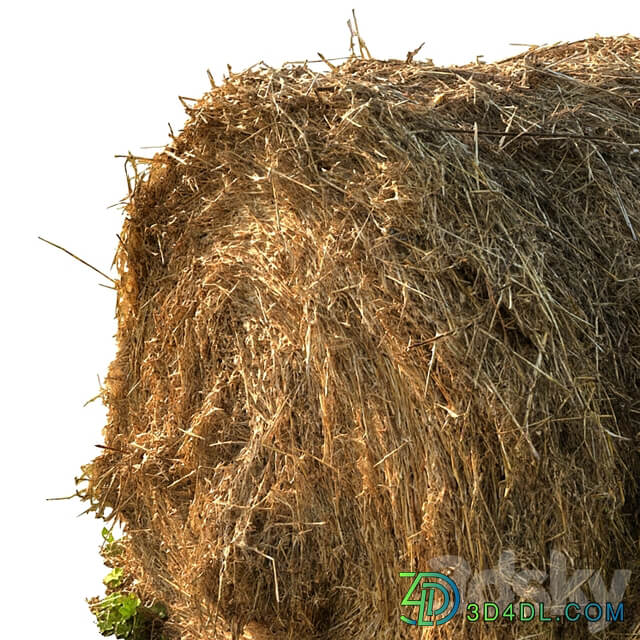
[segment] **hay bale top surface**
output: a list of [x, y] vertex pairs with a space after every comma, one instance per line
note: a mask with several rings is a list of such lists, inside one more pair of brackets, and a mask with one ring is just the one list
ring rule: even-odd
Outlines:
[[[423, 63], [353, 59], [322, 74], [312, 65], [251, 68], [186, 105], [189, 119], [181, 133], [138, 174], [131, 189], [118, 257], [118, 353], [109, 372], [105, 397], [109, 410], [104, 453], [89, 466], [88, 498], [126, 524], [127, 563], [144, 593], [169, 603], [176, 637], [199, 638], [240, 631], [249, 623], [282, 638], [400, 638], [409, 630], [398, 622], [402, 571], [426, 570], [432, 557], [459, 555], [475, 570], [496, 566], [501, 550], [515, 549], [523, 565], [540, 568], [555, 548], [586, 568], [636, 567], [640, 317], [639, 275], [640, 41], [627, 35], [533, 49], [502, 62], [445, 68]], [[501, 638], [500, 629], [477, 628], [477, 638]], [[453, 621], [441, 637], [461, 637]]]

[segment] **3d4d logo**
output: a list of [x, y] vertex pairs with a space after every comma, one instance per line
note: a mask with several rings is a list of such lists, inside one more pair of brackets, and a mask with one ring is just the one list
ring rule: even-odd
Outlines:
[[449, 621], [456, 613], [460, 604], [460, 594], [456, 583], [444, 574], [432, 572], [401, 572], [399, 577], [413, 578], [412, 583], [402, 601], [400, 606], [418, 607], [418, 618], [414, 619], [401, 615], [401, 620], [407, 624], [421, 626], [434, 626], [441, 625]]

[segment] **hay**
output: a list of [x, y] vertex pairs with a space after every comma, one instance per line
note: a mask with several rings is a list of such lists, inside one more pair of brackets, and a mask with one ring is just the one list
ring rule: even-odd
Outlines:
[[[109, 416], [103, 452], [87, 469], [92, 507], [126, 524], [127, 565], [143, 593], [168, 603], [174, 637], [202, 640], [253, 629], [253, 637], [357, 639], [419, 637], [398, 619], [405, 586], [398, 572], [428, 570], [431, 559], [448, 554], [463, 557], [474, 571], [497, 566], [502, 550], [515, 550], [520, 566], [545, 570], [552, 550], [564, 551], [576, 567], [637, 570], [640, 379], [640, 213], [640, 41], [628, 36], [533, 49], [501, 63], [442, 68], [423, 63], [351, 59], [323, 74], [312, 65], [255, 68], [236, 74], [187, 107], [188, 123], [132, 185], [118, 254], [118, 354], [110, 369], [105, 395]], [[583, 624], [464, 625], [459, 616], [428, 637], [506, 638], [521, 632], [585, 637]], [[639, 596], [635, 582], [625, 595], [627, 617]]]

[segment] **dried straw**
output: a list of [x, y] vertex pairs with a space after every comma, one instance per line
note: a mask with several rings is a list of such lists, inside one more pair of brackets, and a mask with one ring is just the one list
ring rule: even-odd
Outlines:
[[[638, 570], [640, 319], [640, 210], [640, 40], [625, 35], [534, 49], [499, 63], [446, 68], [411, 61], [349, 60], [322, 73], [313, 64], [256, 67], [231, 77], [196, 102], [185, 100], [189, 121], [169, 146], [136, 172], [118, 254], [118, 354], [110, 369], [105, 397], [109, 410], [103, 453], [86, 468], [93, 509], [126, 524], [127, 569], [138, 579], [141, 593], [166, 601], [171, 611], [170, 634], [186, 639], [245, 637], [361, 639], [418, 637], [416, 630], [400, 622], [400, 601], [407, 587], [398, 572], [428, 570], [432, 557], [460, 555], [474, 571], [496, 566], [502, 550], [515, 550], [521, 566], [546, 570], [551, 550], [564, 551], [577, 567]], [[465, 625], [460, 616], [425, 637], [495, 639], [539, 633], [538, 637], [583, 638], [583, 624]], [[627, 618], [639, 600], [637, 574], [625, 596]]]

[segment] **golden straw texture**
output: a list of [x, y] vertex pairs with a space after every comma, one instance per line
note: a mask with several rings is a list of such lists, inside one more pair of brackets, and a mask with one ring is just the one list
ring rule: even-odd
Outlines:
[[104, 395], [109, 411], [103, 454], [85, 468], [92, 509], [125, 523], [126, 564], [144, 596], [168, 603], [167, 636], [188, 640], [230, 637], [355, 640], [414, 638], [584, 638], [583, 623], [465, 625], [461, 616], [424, 634], [401, 622], [402, 571], [428, 571], [433, 557], [460, 555], [474, 571], [497, 566], [501, 553], [512, 549], [522, 567], [546, 570], [551, 551], [563, 551], [576, 568], [635, 571], [625, 597], [627, 619], [599, 637], [630, 637], [637, 607], [640, 338], [640, 40], [626, 36], [537, 48], [499, 63], [443, 68], [420, 62], [351, 59], [324, 72], [311, 64], [250, 68], [186, 105], [189, 120], [170, 145], [146, 163], [130, 158], [135, 170], [118, 254], [118, 354], [110, 369]]

